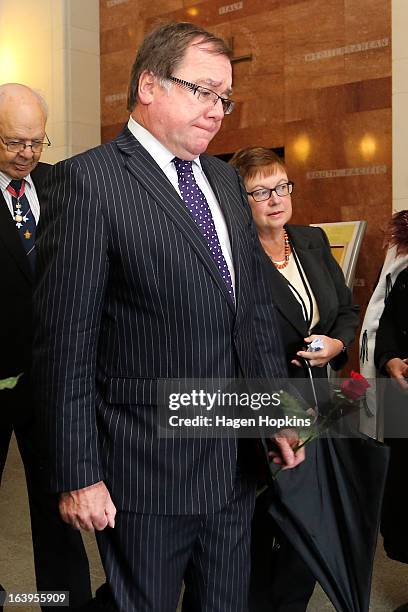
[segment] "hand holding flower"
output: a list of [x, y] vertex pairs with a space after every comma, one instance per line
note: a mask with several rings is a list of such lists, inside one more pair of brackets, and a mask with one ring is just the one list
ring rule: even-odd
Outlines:
[[287, 429], [279, 431], [272, 440], [277, 447], [277, 450], [271, 450], [268, 454], [274, 463], [282, 466], [282, 470], [293, 468], [300, 464], [305, 458], [305, 449], [300, 444], [300, 439], [298, 433], [292, 429]]
[[[352, 370], [349, 378], [343, 380], [338, 388], [334, 388], [332, 394], [330, 410], [311, 425], [307, 430], [302, 431], [300, 436], [295, 430], [283, 430], [273, 438], [278, 442], [279, 436], [286, 436], [286, 444], [290, 446], [291, 450], [295, 457], [303, 457], [296, 463], [286, 467], [294, 467], [304, 460], [304, 454], [298, 454], [304, 452], [304, 447], [311, 442], [330, 429], [337, 426], [342, 418], [359, 410], [362, 408], [366, 392], [370, 385], [364, 376]], [[298, 415], [305, 414], [304, 408], [296, 406], [296, 399], [284, 392], [282, 395], [283, 402], [281, 405], [285, 413], [291, 415]], [[272, 451], [268, 454], [272, 457], [273, 462], [279, 465], [278, 469], [274, 471], [273, 476], [275, 479], [285, 464], [279, 456], [282, 451], [279, 448], [279, 452]], [[289, 462], [291, 457], [289, 454]]]

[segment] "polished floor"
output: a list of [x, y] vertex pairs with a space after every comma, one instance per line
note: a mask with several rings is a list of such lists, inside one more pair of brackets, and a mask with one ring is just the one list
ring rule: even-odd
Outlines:
[[[25, 491], [24, 476], [20, 458], [13, 438], [0, 493], [0, 581], [8, 591], [35, 591], [27, 497]], [[376, 559], [370, 612], [391, 612], [402, 603], [408, 602], [408, 566], [391, 561], [385, 556], [379, 544]], [[90, 561], [93, 589], [103, 582], [104, 575], [93, 536], [85, 533], [85, 538]], [[330, 612], [334, 609], [321, 589], [316, 588], [307, 612]], [[5, 612], [20, 610], [26, 612], [38, 612], [39, 608], [31, 607], [18, 608], [5, 606]]]

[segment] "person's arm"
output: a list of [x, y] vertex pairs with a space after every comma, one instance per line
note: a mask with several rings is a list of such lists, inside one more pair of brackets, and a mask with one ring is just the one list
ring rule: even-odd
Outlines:
[[379, 322], [376, 338], [374, 357], [375, 364], [379, 371], [396, 380], [404, 390], [408, 390], [408, 355], [402, 354], [399, 338], [399, 334], [397, 326], [399, 325], [398, 308], [397, 300], [401, 298], [401, 293], [398, 289], [398, 277], [395, 284], [389, 295]]
[[113, 509], [103, 479], [96, 421], [96, 356], [102, 307], [108, 272], [107, 235], [104, 218], [100, 207], [97, 183], [90, 184], [90, 171], [83, 162], [74, 159], [55, 165], [48, 175], [43, 197], [36, 245], [37, 261], [37, 284], [33, 299], [35, 336], [33, 361], [34, 379], [37, 395], [42, 436], [46, 438], [53, 473], [52, 488], [59, 492], [72, 492], [62, 494], [63, 517], [74, 526], [102, 528], [104, 522], [112, 524]]

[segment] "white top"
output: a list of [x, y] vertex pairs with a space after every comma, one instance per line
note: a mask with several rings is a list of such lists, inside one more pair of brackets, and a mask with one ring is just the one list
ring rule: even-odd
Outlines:
[[[25, 182], [25, 195], [26, 195], [36, 223], [38, 224], [40, 213], [40, 205], [33, 181], [30, 175], [28, 175], [24, 178]], [[12, 195], [6, 190], [12, 178], [0, 170], [0, 189], [5, 199], [11, 215], [14, 218], [15, 211], [13, 210]]]
[[377, 392], [376, 377], [377, 373], [374, 361], [375, 342], [380, 319], [384, 309], [387, 290], [390, 290], [398, 275], [408, 264], [408, 255], [397, 256], [397, 247], [393, 246], [388, 249], [378, 282], [369, 302], [363, 322], [360, 337], [360, 372], [369, 380], [370, 386], [366, 393], [366, 410], [360, 411], [360, 431], [374, 438], [381, 437], [383, 433], [381, 411], [377, 416], [378, 406], [381, 402], [381, 394]]
[[[227, 227], [222, 211], [213, 191], [202, 169], [199, 157], [193, 160], [192, 165], [194, 176], [208, 203], [213, 217], [215, 227], [220, 245], [231, 276], [232, 283], [235, 293], [235, 276], [232, 257], [231, 245]], [[173, 160], [175, 156], [168, 150], [147, 130], [135, 121], [133, 117], [129, 117], [128, 128], [135, 137], [153, 158], [169, 180], [181, 198], [181, 196], [178, 184], [177, 172]]]
[[[301, 305], [305, 320], [309, 320], [310, 316], [310, 305], [308, 296], [292, 251], [287, 266], [277, 270], [290, 282], [289, 286], [294, 296]], [[298, 258], [298, 262], [303, 274], [306, 284], [311, 296], [313, 312], [310, 328], [311, 332], [320, 320], [320, 317], [317, 303], [314, 295], [311, 289], [310, 285]]]

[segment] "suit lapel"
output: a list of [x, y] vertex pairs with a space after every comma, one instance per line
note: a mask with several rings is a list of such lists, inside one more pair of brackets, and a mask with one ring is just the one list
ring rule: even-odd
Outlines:
[[322, 247], [316, 246], [305, 236], [300, 234], [296, 231], [296, 227], [293, 228], [289, 225], [287, 229], [290, 239], [295, 249], [317, 303], [318, 305], [320, 321], [318, 325], [324, 328], [325, 324], [325, 319], [329, 310], [329, 303], [330, 293], [326, 284], [327, 280], [322, 272], [321, 266], [319, 262], [323, 262], [323, 252]]
[[297, 331], [304, 338], [308, 329], [303, 315], [301, 306], [294, 296], [285, 277], [277, 270], [266, 254], [262, 250], [262, 265], [271, 279], [271, 285], [273, 288], [273, 302], [280, 313]]
[[193, 219], [184, 202], [179, 196], [170, 182], [150, 155], [130, 133], [126, 128], [116, 141], [117, 146], [125, 155], [125, 165], [127, 169], [147, 191], [151, 195], [155, 202], [180, 230], [184, 237], [190, 244], [207, 269], [226, 298], [231, 308], [235, 309], [233, 302], [228, 292], [226, 285], [210, 252], [206, 241]]
[[41, 205], [41, 192], [45, 178], [51, 168], [51, 164], [39, 162], [30, 175], [32, 179], [37, 192], [37, 196]]

